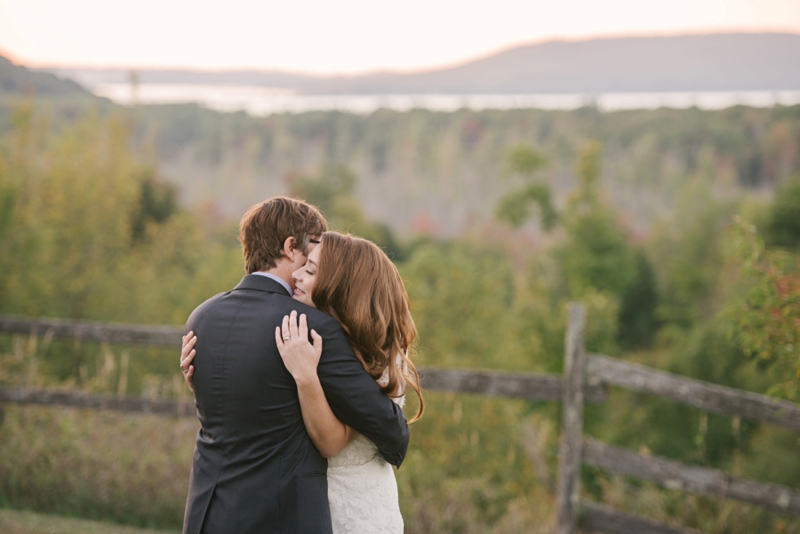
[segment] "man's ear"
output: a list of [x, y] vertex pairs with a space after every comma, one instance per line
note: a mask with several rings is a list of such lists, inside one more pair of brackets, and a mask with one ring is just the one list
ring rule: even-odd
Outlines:
[[284, 242], [283, 247], [281, 251], [289, 260], [289, 261], [294, 262], [295, 258], [295, 255], [299, 253], [299, 249], [295, 248], [296, 244], [296, 240], [293, 236], [289, 236]]

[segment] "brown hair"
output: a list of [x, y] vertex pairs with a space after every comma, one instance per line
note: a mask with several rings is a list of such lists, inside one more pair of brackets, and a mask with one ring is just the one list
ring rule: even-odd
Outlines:
[[[370, 375], [377, 381], [386, 376], [389, 383], [380, 386], [383, 392], [395, 397], [403, 394], [407, 385], [419, 396], [419, 409], [410, 422], [418, 420], [422, 415], [424, 404], [418, 373], [409, 355], [417, 336], [417, 331], [410, 313], [408, 296], [396, 267], [380, 248], [368, 240], [334, 232], [324, 232], [321, 241], [322, 245], [316, 279], [312, 293], [312, 300], [318, 309], [336, 318], [344, 329], [356, 355]], [[396, 358], [403, 359], [398, 367]]]
[[294, 236], [296, 243], [295, 247], [305, 254], [310, 240], [321, 235], [327, 228], [327, 223], [317, 208], [302, 201], [286, 197], [278, 196], [269, 199], [248, 209], [240, 221], [239, 232], [239, 240], [242, 245], [246, 273], [266, 270], [274, 268], [281, 257], [285, 239]]

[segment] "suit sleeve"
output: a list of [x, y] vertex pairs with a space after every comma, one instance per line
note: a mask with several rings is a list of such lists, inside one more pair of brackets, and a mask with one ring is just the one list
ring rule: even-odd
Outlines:
[[400, 407], [381, 391], [379, 386], [365, 370], [354, 354], [350, 345], [340, 326], [334, 320], [317, 322], [314, 327], [323, 339], [323, 349], [318, 368], [318, 374], [321, 384], [332, 410], [339, 420], [351, 427], [375, 443], [382, 455], [388, 463], [399, 467], [405, 457], [409, 442], [409, 431], [406, 419]]

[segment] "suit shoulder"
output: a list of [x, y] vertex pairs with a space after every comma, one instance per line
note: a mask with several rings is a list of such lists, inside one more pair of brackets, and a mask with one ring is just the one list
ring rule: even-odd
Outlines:
[[293, 308], [300, 314], [306, 314], [308, 321], [309, 327], [315, 329], [320, 333], [325, 332], [330, 334], [337, 333], [343, 335], [345, 334], [338, 320], [327, 314], [317, 309], [297, 301], [293, 301], [294, 303]]
[[219, 301], [230, 294], [234, 291], [230, 291], [222, 292], [215, 295], [211, 297], [199, 305], [195, 310], [201, 310], [207, 308], [212, 307]]
[[230, 291], [219, 293], [203, 302], [194, 309], [187, 320], [187, 324], [197, 317], [201, 315], [206, 311], [214, 307], [218, 301], [231, 293]]

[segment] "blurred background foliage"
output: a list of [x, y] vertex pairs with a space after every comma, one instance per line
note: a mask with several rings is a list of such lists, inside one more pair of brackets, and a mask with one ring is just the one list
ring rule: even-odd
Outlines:
[[[587, 304], [587, 349], [721, 384], [797, 400], [800, 340], [800, 107], [602, 113], [591, 107], [567, 112], [377, 112], [365, 117], [330, 111], [256, 118], [240, 113], [222, 114], [191, 106], [149, 106], [131, 110], [45, 99], [3, 103], [0, 151], [0, 313], [157, 324], [181, 324], [198, 303], [235, 285], [243, 273], [233, 212], [243, 197], [253, 204], [269, 194], [289, 193], [318, 204], [334, 228], [371, 238], [391, 254], [405, 281], [420, 334], [417, 357], [422, 366], [561, 373], [566, 302], [577, 299]], [[0, 506], [159, 528], [180, 529], [197, 421], [79, 410], [6, 405], [0, 423]], [[559, 406], [429, 391], [425, 418], [414, 425], [408, 459], [397, 475], [407, 532], [552, 532]], [[586, 433], [614, 444], [800, 488], [800, 459], [797, 436], [774, 427], [712, 415], [653, 397], [613, 389], [606, 404], [587, 408]], [[0, 384], [190, 399], [176, 366], [178, 350], [103, 345], [0, 335]], [[586, 469], [585, 492], [593, 498], [639, 513], [716, 533], [800, 532], [800, 522], [738, 504], [689, 496]]]

